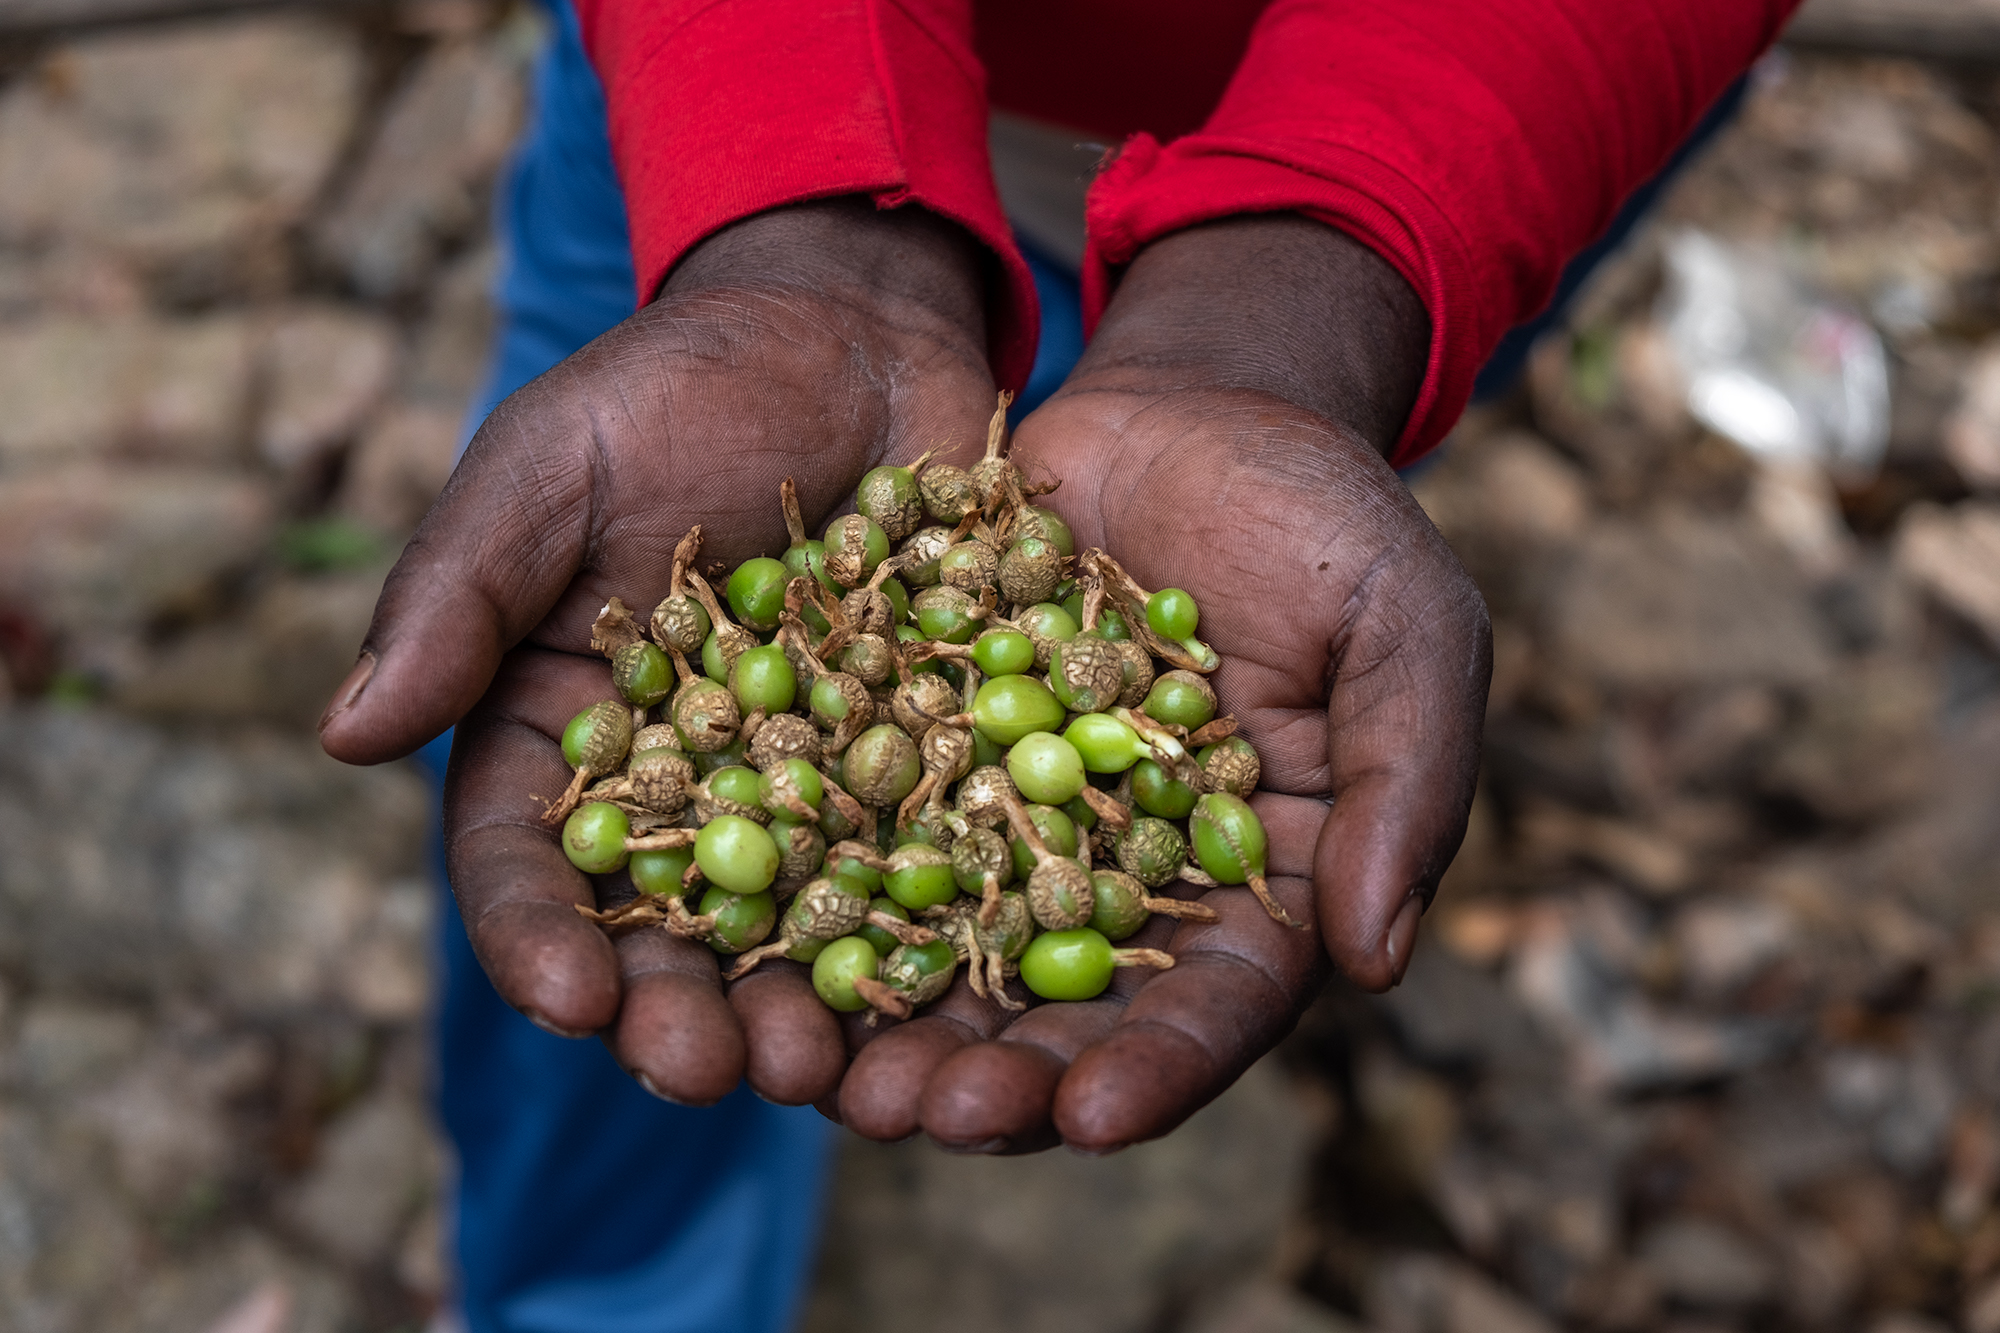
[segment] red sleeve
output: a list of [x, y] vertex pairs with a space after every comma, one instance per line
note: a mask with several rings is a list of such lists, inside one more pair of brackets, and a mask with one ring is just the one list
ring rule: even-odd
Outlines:
[[915, 204], [958, 222], [993, 251], [998, 275], [989, 286], [988, 347], [996, 379], [1018, 390], [1033, 366], [1038, 314], [1031, 277], [1006, 224], [989, 165], [985, 73], [973, 48], [970, 0], [577, 0], [585, 42], [605, 84], [612, 148], [627, 199], [640, 301], [649, 301], [676, 262], [699, 241], [731, 222], [786, 204], [849, 194], [869, 194], [881, 208]]
[[1201, 131], [1166, 145], [1135, 135], [1090, 190], [1084, 283], [1087, 329], [1108, 301], [1116, 270], [1152, 239], [1202, 221], [1245, 212], [1300, 211], [1352, 233], [1394, 264], [1424, 299], [1434, 331], [1428, 374], [1392, 461], [1406, 464], [1435, 445], [1461, 414], [1477, 370], [1504, 332], [1545, 305], [1566, 261], [1604, 230], [1625, 195], [1659, 168], [1704, 111], [1773, 40], [1798, 0], [1278, 0], [1263, 15], [1225, 95]]

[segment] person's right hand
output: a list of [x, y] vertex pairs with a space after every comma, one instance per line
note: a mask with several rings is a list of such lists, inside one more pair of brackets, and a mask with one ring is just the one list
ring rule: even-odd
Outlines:
[[591, 621], [614, 594], [643, 618], [667, 591], [671, 551], [693, 523], [704, 527], [703, 567], [784, 548], [778, 486], [792, 475], [809, 524], [842, 507], [869, 466], [907, 461], [934, 443], [982, 439], [995, 396], [985, 348], [984, 252], [959, 228], [915, 209], [879, 212], [863, 201], [838, 201], [764, 213], [717, 234], [689, 253], [652, 304], [508, 399], [488, 419], [386, 582], [358, 663], [321, 720], [321, 743], [338, 760], [372, 764], [400, 757], [457, 723], [443, 827], [449, 874], [474, 950], [502, 997], [543, 1027], [570, 1036], [602, 1032], [619, 1062], [654, 1093], [692, 1104], [716, 1101], [745, 1077], [767, 1098], [796, 1104], [826, 1095], [847, 1066], [836, 1017], [816, 999], [800, 969], [769, 967], [722, 992], [715, 957], [705, 946], [646, 929], [613, 942], [573, 909], [594, 900], [590, 881], [567, 862], [534, 797], [554, 798], [570, 780], [557, 740], [572, 714], [610, 694], [606, 659], [590, 649]]

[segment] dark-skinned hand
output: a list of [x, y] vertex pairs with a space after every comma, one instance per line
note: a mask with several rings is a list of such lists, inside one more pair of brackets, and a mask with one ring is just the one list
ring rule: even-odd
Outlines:
[[990, 395], [980, 340], [974, 251], [944, 224], [835, 205], [768, 215], [717, 236], [681, 266], [659, 302], [502, 406], [390, 578], [362, 661], [323, 725], [328, 751], [362, 763], [400, 755], [463, 715], [446, 796], [450, 875], [477, 952], [504, 997], [552, 1031], [602, 1034], [617, 1058], [656, 1094], [708, 1103], [745, 1078], [773, 1101], [816, 1101], [871, 1138], [923, 1131], [962, 1150], [1110, 1149], [1170, 1130], [1275, 1043], [1325, 982], [1329, 958], [1370, 989], [1392, 984], [1408, 961], [1420, 909], [1461, 837], [1474, 769], [1487, 659], [1484, 612], [1467, 580], [1379, 455], [1407, 411], [1427, 338], [1409, 289], [1368, 252], [1314, 222], [1272, 217], [1197, 229], [1151, 247], [1132, 267], [1089, 355], [1062, 394], [1024, 423], [1015, 446], [1024, 465], [1065, 479], [1056, 501], [1084, 544], [1106, 545], [1147, 586], [1182, 585], [1204, 606], [1203, 634], [1225, 658], [1218, 686], [1263, 754], [1273, 890], [1316, 934], [1278, 927], [1243, 890], [1211, 890], [1220, 925], [1178, 928], [1158, 919], [1130, 943], [1172, 947], [1181, 966], [1150, 979], [1125, 972], [1102, 1000], [1009, 1014], [959, 987], [916, 1021], [874, 1033], [819, 1006], [800, 967], [773, 963], [723, 992], [708, 949], [646, 930], [612, 945], [571, 911], [594, 897], [523, 793], [554, 794], [568, 777], [554, 741], [567, 717], [605, 693], [604, 663], [588, 651], [588, 622], [610, 594], [643, 606], [664, 592], [665, 552], [692, 521], [723, 537], [709, 552], [731, 562], [782, 544], [773, 497], [779, 478], [796, 474], [808, 515], [831, 514], [866, 468], [947, 440], [975, 444]]
[[1104, 547], [1146, 588], [1184, 587], [1202, 607], [1200, 634], [1222, 658], [1216, 690], [1263, 758], [1262, 792], [1252, 802], [1269, 832], [1270, 887], [1291, 916], [1317, 928], [1303, 933], [1278, 925], [1244, 888], [1211, 890], [1200, 898], [1223, 915], [1213, 927], [1155, 921], [1128, 943], [1170, 949], [1179, 959], [1171, 971], [1126, 970], [1098, 1001], [1039, 1007], [1014, 1020], [959, 993], [863, 1048], [838, 1097], [844, 1123], [878, 1139], [922, 1129], [944, 1144], [979, 1151], [1026, 1151], [1058, 1142], [1097, 1153], [1163, 1134], [1215, 1096], [1288, 1032], [1334, 966], [1362, 988], [1384, 990], [1400, 979], [1414, 947], [1418, 918], [1462, 838], [1473, 791], [1491, 658], [1484, 601], [1383, 456], [1404, 423], [1422, 376], [1429, 332], [1416, 296], [1381, 259], [1328, 227], [1296, 217], [1244, 218], [1176, 234], [1146, 250], [1128, 272], [1086, 356], [1060, 392], [1019, 426], [1013, 455], [1029, 473], [1063, 480], [1048, 501], [1071, 524], [1078, 547]]

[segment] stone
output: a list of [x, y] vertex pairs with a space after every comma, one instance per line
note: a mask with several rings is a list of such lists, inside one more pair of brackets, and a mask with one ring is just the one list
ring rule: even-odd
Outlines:
[[395, 368], [399, 339], [394, 325], [384, 317], [356, 307], [322, 303], [288, 308], [274, 319], [265, 339], [266, 402], [257, 433], [258, 448], [267, 461], [284, 471], [316, 458], [351, 437], [390, 386]]
[[248, 320], [236, 313], [177, 319], [146, 317], [107, 319], [59, 315], [0, 326], [0, 398], [9, 408], [0, 421], [0, 471], [11, 471], [115, 453], [189, 463], [228, 463], [240, 455], [251, 384], [251, 332]]
[[145, 1039], [145, 1029], [137, 1017], [123, 1009], [52, 999], [33, 1001], [22, 1015], [18, 1043], [12, 1059], [16, 1079], [43, 1096], [65, 1096], [114, 1075], [138, 1054]]
[[447, 408], [403, 403], [385, 410], [362, 439], [351, 458], [336, 506], [341, 513], [379, 532], [397, 534], [411, 532], [445, 485], [455, 465], [464, 414], [462, 407]]
[[1828, 630], [1813, 613], [1798, 576], [1781, 553], [1764, 547], [1732, 523], [1686, 513], [1669, 513], [1646, 525], [1603, 523], [1587, 536], [1551, 590], [1546, 616], [1556, 652], [1612, 688], [1641, 689], [1752, 683], [1803, 685], [1823, 677], [1832, 664]]
[[491, 294], [498, 268], [497, 248], [489, 244], [472, 249], [450, 263], [431, 286], [429, 312], [416, 332], [411, 360], [399, 393], [405, 400], [462, 416], [483, 384], [489, 368], [495, 320]]
[[1969, 487], [1984, 491], [2000, 491], [2000, 342], [1985, 345], [1964, 372], [1962, 398], [1943, 429], [1943, 447], [1945, 456]]
[[1391, 1257], [1378, 1268], [1364, 1301], [1371, 1324], [1385, 1333], [1555, 1333], [1556, 1325], [1540, 1312], [1484, 1274], [1457, 1260], [1441, 1255], [1410, 1253]]
[[34, 610], [46, 624], [57, 631], [86, 631], [109, 625], [138, 626], [162, 616], [199, 607], [223, 577], [252, 563], [266, 548], [276, 513], [269, 486], [253, 478], [181, 467], [115, 467], [98, 463], [80, 463], [17, 476], [0, 474], [0, 594]]
[[59, 239], [124, 256], [181, 296], [229, 291], [283, 272], [282, 233], [305, 214], [350, 137], [363, 81], [363, 59], [354, 30], [316, 18], [288, 14], [183, 23], [79, 38], [53, 47], [0, 97], [0, 247], [43, 248]]
[[1720, 997], [1748, 981], [1767, 965], [1791, 952], [1799, 942], [1799, 930], [1790, 913], [1779, 903], [1757, 899], [1743, 900], [1718, 899], [1691, 904], [1676, 914], [1672, 925], [1683, 975], [1697, 997]]
[[1574, 1077], [1583, 1089], [1628, 1093], [1690, 1086], [1754, 1068], [1784, 1052], [1793, 1035], [1783, 1021], [1748, 1017], [1703, 1017], [1662, 1007], [1637, 988], [1637, 945], [1608, 940], [1593, 924], [1588, 906], [1548, 904], [1526, 915], [1509, 970], [1510, 988], [1549, 1035], [1566, 1046]]
[[1665, 1296], [1701, 1309], [1732, 1309], [1755, 1305], [1769, 1298], [1776, 1287], [1776, 1273], [1771, 1261], [1737, 1233], [1717, 1223], [1694, 1217], [1675, 1217], [1655, 1225], [1640, 1238], [1637, 1250]]
[[1962, 617], [2000, 648], [2000, 503], [1969, 502], [1948, 508], [1930, 504], [1916, 505], [1905, 515], [1895, 534], [1894, 562], [1901, 573], [1947, 609]]
[[1970, 1293], [1966, 1300], [1963, 1322], [1966, 1333], [2000, 1333], [2000, 1277], [1991, 1277]]
[[237, 1129], [229, 1114], [229, 1103], [259, 1087], [272, 1073], [273, 1059], [268, 1043], [256, 1037], [191, 1039], [185, 1034], [154, 1034], [145, 1054], [114, 1083], [78, 1101], [79, 1117], [110, 1140], [121, 1186], [161, 1215], [195, 1197], [199, 1189], [218, 1189], [233, 1170], [241, 1170]]
[[273, 577], [240, 615], [200, 625], [158, 646], [131, 678], [117, 682], [112, 695], [122, 708], [158, 716], [275, 720], [301, 725], [313, 722], [352, 663], [368, 627], [386, 570], [380, 567], [349, 573]]
[[497, 168], [513, 143], [522, 108], [521, 70], [509, 47], [496, 40], [461, 39], [442, 42], [424, 56], [392, 96], [375, 138], [339, 202], [313, 229], [314, 245], [365, 295], [378, 298], [409, 291], [427, 276], [444, 245], [463, 236], [483, 219], [479, 189]]
[[[1306, 1140], [1300, 1112], [1274, 1062], [1266, 1060], [1168, 1137], [1097, 1160], [1059, 1152], [1012, 1158], [944, 1155], [924, 1142], [880, 1146], [848, 1138], [842, 1145], [818, 1280], [802, 1326], [811, 1333], [865, 1327], [877, 1333], [933, 1333], [941, 1309], [966, 1333], [1034, 1328], [1040, 1333], [1118, 1333], [1158, 1327], [1183, 1294], [1260, 1265], [1272, 1249], [1304, 1181]], [[1098, 1238], [1080, 1249], [1075, 1237]]]
[[384, 1092], [347, 1111], [326, 1128], [314, 1167], [285, 1201], [282, 1210], [289, 1220], [317, 1243], [347, 1262], [363, 1265], [387, 1256], [403, 1224], [434, 1190], [438, 1152], [429, 1121], [419, 1104]]
[[388, 885], [381, 896], [373, 921], [368, 924], [337, 970], [339, 991], [354, 1014], [372, 1022], [391, 1024], [412, 1023], [423, 1016], [431, 995], [429, 961], [436, 892], [427, 881], [407, 878]]
[[1881, 655], [1847, 665], [1810, 694], [1804, 714], [1779, 743], [1759, 777], [1764, 790], [1793, 797], [1822, 817], [1833, 821], [1860, 822], [1918, 804], [1935, 789], [1939, 763], [1935, 722], [1942, 700], [1936, 673], [1921, 664], [1895, 656]]
[[[281, 1333], [342, 1333], [356, 1326], [360, 1312], [354, 1295], [336, 1272], [325, 1266], [289, 1256], [266, 1236], [246, 1229], [230, 1231], [156, 1271], [121, 1300], [117, 1323], [104, 1325], [136, 1333], [259, 1333], [273, 1327]], [[269, 1322], [278, 1311], [285, 1315], [281, 1324]]]
[[1179, 1328], [1185, 1333], [1361, 1333], [1357, 1325], [1332, 1310], [1271, 1279], [1263, 1278], [1243, 1283], [1201, 1303]]

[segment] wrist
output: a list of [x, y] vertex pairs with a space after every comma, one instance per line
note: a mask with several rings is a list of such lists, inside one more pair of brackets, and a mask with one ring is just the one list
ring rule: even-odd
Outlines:
[[749, 217], [712, 234], [688, 252], [663, 282], [655, 301], [673, 302], [720, 294], [760, 292], [825, 299], [892, 322], [910, 332], [957, 344], [983, 359], [985, 353], [987, 252], [966, 230], [921, 208], [878, 209], [865, 199], [849, 197], [788, 206]]
[[1423, 382], [1429, 353], [1430, 321], [1419, 296], [1388, 262], [1340, 230], [1293, 213], [1233, 217], [1170, 234], [1152, 243], [1130, 263], [1070, 384], [1081, 387], [1148, 391], [1227, 388], [1268, 393], [1348, 428], [1386, 456], [1401, 433]]

